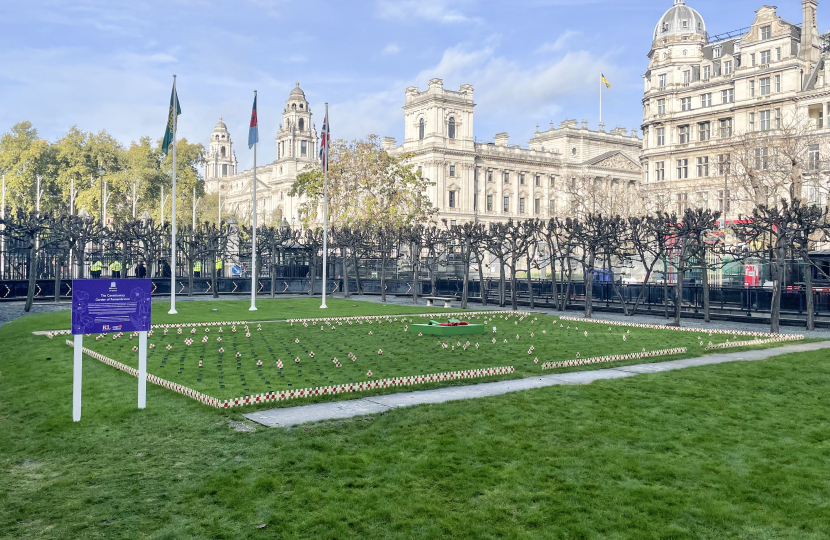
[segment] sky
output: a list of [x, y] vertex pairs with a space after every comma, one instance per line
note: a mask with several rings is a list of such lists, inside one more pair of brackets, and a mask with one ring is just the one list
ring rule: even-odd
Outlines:
[[[242, 169], [250, 167], [254, 158], [245, 143], [254, 89], [258, 91], [259, 140], [258, 163], [275, 160], [275, 139], [287, 95], [298, 80], [309, 101], [317, 128], [321, 126], [325, 101], [329, 103], [333, 138], [355, 139], [371, 134], [402, 139], [405, 89], [412, 85], [424, 90], [431, 78], [442, 78], [446, 89], [458, 90], [463, 83], [475, 87], [475, 134], [478, 141], [492, 141], [495, 133], [509, 132], [511, 144], [526, 146], [538, 124], [543, 131], [567, 118], [588, 121], [590, 129], [598, 128], [600, 72], [611, 82], [611, 89], [603, 92], [603, 118], [607, 130], [619, 126], [632, 130], [641, 124], [643, 79], [655, 24], [675, 0], [130, 0], [3, 0], [0, 26], [0, 134], [20, 121], [31, 121], [44, 139], [55, 140], [73, 126], [86, 131], [106, 130], [126, 144], [148, 134], [155, 140], [163, 135], [174, 73], [183, 112], [179, 120], [179, 136], [205, 144], [220, 115], [229, 128]], [[688, 0], [687, 5], [700, 11], [711, 35], [750, 26], [761, 1]], [[789, 22], [801, 22], [801, 1], [781, 0], [778, 13]], [[830, 8], [819, 7], [819, 30], [825, 32], [830, 24]]]

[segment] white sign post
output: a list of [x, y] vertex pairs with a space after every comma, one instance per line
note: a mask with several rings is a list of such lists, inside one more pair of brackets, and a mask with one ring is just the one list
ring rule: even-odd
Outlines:
[[74, 341], [73, 383], [73, 422], [79, 422], [81, 417], [82, 365], [83, 345], [83, 334], [73, 335]]
[[84, 334], [106, 334], [115, 333], [115, 339], [127, 333], [137, 333], [139, 338], [138, 355], [138, 409], [146, 409], [147, 357], [147, 339], [151, 324], [151, 312], [152, 308], [151, 295], [152, 282], [148, 279], [120, 279], [104, 280], [94, 279], [92, 280], [73, 280], [72, 333], [74, 340], [73, 381], [73, 421], [77, 423], [81, 419], [83, 340]]
[[139, 343], [138, 347], [139, 351], [138, 376], [138, 409], [146, 409], [146, 393], [147, 371], [147, 331], [139, 331]]

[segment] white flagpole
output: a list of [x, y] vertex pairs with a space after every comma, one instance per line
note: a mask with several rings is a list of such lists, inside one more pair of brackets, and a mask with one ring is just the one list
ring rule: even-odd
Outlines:
[[177, 314], [175, 303], [176, 299], [175, 297], [176, 259], [176, 238], [177, 218], [176, 220], [177, 179], [176, 170], [177, 172], [176, 141], [177, 123], [178, 99], [176, 89], [176, 75], [174, 75], [174, 82], [173, 93], [174, 97], [173, 110], [173, 133], [172, 184], [172, 211], [171, 216], [172, 232], [171, 255], [170, 268], [171, 266], [171, 302], [168, 314], [174, 315]]
[[[326, 301], [327, 269], [327, 176], [327, 172], [330, 160], [329, 155], [330, 142], [329, 137], [330, 132], [328, 114], [328, 102], [325, 105], [325, 141], [324, 164], [324, 199], [323, 234], [323, 259], [322, 282], [322, 300], [321, 309], [327, 309]], [[312, 293], [314, 284], [312, 282]]]
[[[257, 199], [256, 195], [257, 189], [256, 166], [256, 158], [257, 142], [255, 141], [253, 146], [254, 154], [253, 177], [253, 201], [252, 228], [253, 232], [252, 237], [251, 272], [251, 306], [248, 311], [257, 311], [255, 303], [256, 297], [257, 274], [256, 269], [256, 240], [257, 218]], [[255, 102], [257, 93], [255, 89]], [[257, 132], [258, 130], [258, 119], [257, 121]]]

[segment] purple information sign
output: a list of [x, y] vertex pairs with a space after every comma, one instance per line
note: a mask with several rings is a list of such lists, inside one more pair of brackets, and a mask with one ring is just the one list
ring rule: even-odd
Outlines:
[[148, 279], [94, 279], [94, 280], [73, 280], [72, 334], [81, 334], [149, 331], [151, 327], [151, 300], [152, 282]]

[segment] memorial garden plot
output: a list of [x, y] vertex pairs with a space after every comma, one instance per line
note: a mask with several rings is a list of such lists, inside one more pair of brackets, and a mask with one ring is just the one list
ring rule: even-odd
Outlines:
[[[756, 346], [803, 337], [686, 329], [675, 330], [654, 326], [585, 321], [581, 319], [525, 313], [490, 312], [454, 314], [455, 320], [485, 327], [485, 333], [443, 336], [423, 334], [421, 324], [428, 324], [435, 315], [387, 316], [296, 320], [284, 322], [256, 323], [237, 322], [182, 325], [155, 325], [149, 338], [148, 369], [150, 380], [219, 407], [369, 390], [382, 390], [414, 384], [438, 384], [459, 379], [491, 377], [526, 377], [563, 369], [586, 369], [595, 364], [616, 365], [623, 363], [658, 361], [706, 354], [715, 348]], [[137, 364], [137, 337], [128, 333], [87, 337], [84, 343], [89, 355], [132, 373]]]

